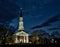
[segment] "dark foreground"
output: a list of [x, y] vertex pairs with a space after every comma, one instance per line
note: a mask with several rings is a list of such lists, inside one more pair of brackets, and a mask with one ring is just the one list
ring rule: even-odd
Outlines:
[[26, 47], [24, 46], [29, 46], [32, 47], [30, 46], [35, 47], [37, 46], [38, 47], [38, 46], [43, 47], [55, 47], [60, 46], [59, 44], [4, 44], [6, 45], [2, 44], [1, 43], [0, 47], [4, 47], [2, 46], [7, 47], [11, 47], [9, 46], [14, 47], [18, 47], [23, 46]]

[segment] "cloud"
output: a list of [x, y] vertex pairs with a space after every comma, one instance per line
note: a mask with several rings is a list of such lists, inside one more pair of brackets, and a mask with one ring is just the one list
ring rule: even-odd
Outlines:
[[17, 28], [18, 24], [18, 17], [14, 19], [10, 22], [9, 26], [14, 26], [12, 27]]
[[60, 30], [60, 28], [58, 27], [54, 28], [50, 28], [47, 30]]
[[51, 25], [50, 23], [57, 22], [55, 21], [60, 21], [59, 16], [60, 18], [60, 14], [53, 16], [46, 21], [39, 25], [32, 27], [32, 29], [39, 28]]

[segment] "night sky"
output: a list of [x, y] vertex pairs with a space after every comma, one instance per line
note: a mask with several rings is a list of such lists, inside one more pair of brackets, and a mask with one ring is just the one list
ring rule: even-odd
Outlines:
[[[0, 24], [5, 24], [5, 23], [9, 23], [9, 26], [13, 26], [16, 30], [15, 32], [17, 31], [17, 27], [18, 27], [18, 19], [20, 15], [20, 8], [23, 8], [22, 12], [23, 11], [23, 18], [24, 18], [24, 27], [25, 29], [28, 33], [31, 33], [33, 30], [36, 30], [36, 29], [42, 29], [42, 30], [45, 30], [46, 32], [50, 33], [55, 30], [51, 30], [51, 28], [56, 29], [57, 31], [60, 31], [60, 0], [0, 0]], [[37, 26], [35, 29], [30, 29], [34, 27]], [[42, 27], [37, 27], [42, 25]], [[46, 24], [46, 26], [44, 26]], [[49, 23], [50, 25], [48, 25]], [[55, 19], [53, 20], [53, 19]], [[51, 21], [53, 21], [51, 22]], [[53, 18], [52, 18], [53, 17]], [[58, 19], [58, 20], [57, 19]], [[47, 25], [48, 25], [48, 26]], [[49, 29], [50, 28], [50, 29]]]

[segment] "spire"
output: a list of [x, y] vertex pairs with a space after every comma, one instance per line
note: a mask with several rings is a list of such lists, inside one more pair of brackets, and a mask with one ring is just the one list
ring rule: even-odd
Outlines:
[[22, 12], [22, 8], [20, 8], [20, 13], [19, 24], [18, 30], [23, 31], [24, 29], [23, 21]]
[[22, 8], [20, 8], [21, 12], [20, 10], [20, 17], [22, 17]]

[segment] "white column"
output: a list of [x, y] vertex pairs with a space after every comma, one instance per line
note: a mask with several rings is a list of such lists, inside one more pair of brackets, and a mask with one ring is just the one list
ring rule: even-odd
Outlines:
[[26, 37], [26, 41], [28, 44], [29, 40], [28, 36], [26, 36]]
[[16, 43], [18, 43], [18, 40], [16, 35], [15, 42]]
[[25, 37], [24, 35], [24, 44], [26, 42]]

